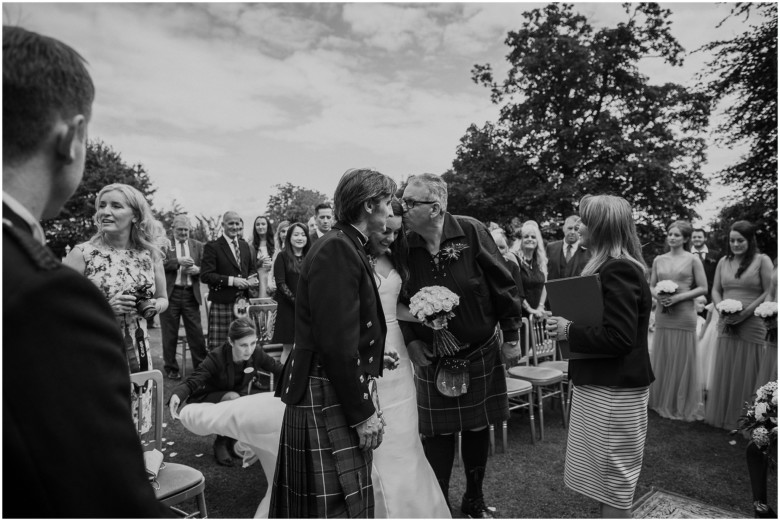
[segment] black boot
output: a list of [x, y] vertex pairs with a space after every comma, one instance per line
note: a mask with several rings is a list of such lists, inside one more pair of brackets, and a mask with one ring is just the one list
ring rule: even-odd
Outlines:
[[229, 438], [222, 436], [218, 435], [215, 441], [213, 446], [214, 454], [216, 460], [219, 465], [228, 466], [233, 466], [233, 460], [228, 450], [227, 443], [226, 443]]
[[462, 499], [461, 509], [462, 513], [471, 518], [483, 518], [487, 519], [495, 517], [495, 509], [485, 506], [483, 492], [483, 483], [489, 450], [489, 429], [484, 429], [479, 431], [468, 431], [462, 433], [463, 459], [466, 475], [466, 491]]
[[454, 458], [455, 442], [454, 435], [438, 435], [436, 436], [428, 436], [424, 439], [423, 444], [424, 452], [428, 461], [432, 468], [440, 486], [448, 507], [450, 507], [449, 495], [449, 486]]

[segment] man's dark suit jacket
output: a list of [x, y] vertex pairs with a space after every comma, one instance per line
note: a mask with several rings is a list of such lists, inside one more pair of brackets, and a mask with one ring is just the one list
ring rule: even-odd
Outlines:
[[359, 233], [352, 225], [338, 223], [315, 243], [303, 260], [296, 296], [295, 345], [285, 365], [276, 393], [287, 404], [296, 405], [303, 397], [311, 370], [319, 363], [333, 386], [349, 425], [353, 427], [368, 419], [375, 411], [370, 395], [366, 374], [377, 376], [382, 375], [386, 325], [380, 299], [372, 271], [359, 238]]
[[256, 273], [256, 260], [251, 247], [246, 241], [238, 240], [241, 262], [239, 266], [233, 253], [232, 247], [222, 235], [218, 239], [209, 242], [204, 246], [201, 267], [200, 280], [209, 286], [208, 301], [226, 304], [232, 304], [241, 290], [236, 287], [228, 285], [229, 277], [238, 277], [245, 278]]
[[[720, 256], [719, 252], [713, 250], [708, 248], [708, 251], [703, 262], [703, 265], [708, 286], [707, 298], [709, 303], [711, 300], [711, 294], [713, 286], [715, 273]], [[696, 253], [697, 257], [698, 253]]]
[[564, 251], [565, 241], [553, 241], [547, 244], [546, 251], [548, 259], [548, 272], [547, 279], [550, 280], [579, 276], [590, 258], [590, 254], [584, 246], [579, 245], [573, 254], [571, 259], [567, 264]]
[[158, 502], [147, 480], [141, 446], [131, 416], [129, 371], [117, 322], [104, 296], [87, 278], [62, 264], [50, 251], [35, 240], [27, 223], [4, 205], [3, 250], [3, 517], [64, 518], [135, 518], [171, 516], [170, 510]]
[[[220, 391], [235, 391], [244, 396], [253, 374], [235, 374], [231, 345], [227, 342], [221, 346], [209, 352], [208, 355], [192, 375], [188, 376], [186, 380], [173, 389], [172, 394], [179, 396], [181, 402], [189, 398], [192, 403], [210, 393]], [[258, 345], [247, 363], [247, 367], [272, 373], [277, 379], [281, 373], [282, 367], [280, 363], [264, 351], [262, 347]]]
[[[173, 240], [173, 246], [167, 252], [164, 264], [168, 297], [170, 299], [173, 292], [175, 282], [180, 268], [177, 258], [180, 253], [180, 244], [178, 240]], [[188, 246], [190, 253], [195, 265], [200, 267], [202, 265], [203, 247], [203, 243], [194, 239], [189, 238], [188, 241]], [[199, 305], [203, 304], [200, 288], [200, 275], [190, 275], [194, 296]]]

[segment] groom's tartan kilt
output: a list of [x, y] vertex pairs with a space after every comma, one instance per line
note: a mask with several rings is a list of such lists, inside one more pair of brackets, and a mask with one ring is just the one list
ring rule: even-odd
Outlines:
[[499, 354], [500, 346], [499, 334], [494, 334], [489, 340], [474, 348], [454, 355], [459, 358], [467, 358], [470, 363], [469, 368], [470, 386], [466, 393], [458, 397], [445, 397], [438, 392], [435, 385], [435, 376], [438, 359], [428, 366], [423, 367], [415, 366], [415, 379], [420, 433], [427, 436], [454, 433], [486, 426], [507, 420], [509, 416], [505, 370]]
[[305, 397], [298, 405], [287, 405], [284, 415], [270, 505], [269, 518], [324, 518], [329, 517], [374, 518], [374, 497], [371, 476], [373, 451], [361, 451], [356, 430], [348, 425], [332, 385], [324, 377], [310, 376]]

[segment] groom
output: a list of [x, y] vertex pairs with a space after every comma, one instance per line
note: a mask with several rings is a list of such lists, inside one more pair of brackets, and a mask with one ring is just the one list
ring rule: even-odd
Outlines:
[[[459, 397], [445, 397], [437, 391], [434, 379], [438, 360], [431, 351], [432, 330], [418, 323], [400, 322], [410, 357], [417, 367], [415, 372], [420, 432], [425, 436], [424, 447], [427, 458], [447, 499], [454, 454], [454, 433], [462, 432], [462, 453], [466, 476], [466, 490], [460, 510], [471, 518], [492, 518], [494, 514], [485, 506], [482, 488], [489, 448], [489, 425], [506, 420], [509, 416], [504, 368], [499, 355], [500, 347], [507, 352], [516, 351], [521, 320], [520, 298], [517, 286], [488, 230], [474, 218], [447, 214], [447, 184], [433, 173], [409, 177], [402, 201], [404, 223], [411, 231], [408, 238], [410, 279], [408, 295], [413, 295], [423, 287], [437, 285], [446, 287], [459, 295], [461, 301], [447, 327], [464, 346], [454, 357], [469, 360], [470, 388]], [[500, 344], [497, 326], [502, 330], [504, 345]]]

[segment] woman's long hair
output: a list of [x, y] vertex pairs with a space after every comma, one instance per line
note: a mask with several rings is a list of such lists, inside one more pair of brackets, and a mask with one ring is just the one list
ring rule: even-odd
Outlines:
[[592, 256], [590, 260], [583, 269], [582, 275], [588, 275], [596, 273], [604, 263], [610, 259], [626, 259], [636, 264], [644, 273], [647, 267], [643, 259], [640, 243], [629, 203], [624, 198], [608, 195], [587, 195], [580, 200], [580, 215], [583, 223], [587, 229], [587, 240]]
[[522, 236], [528, 231], [533, 232], [536, 238], [537, 245], [533, 253], [533, 259], [538, 265], [540, 270], [544, 275], [546, 280], [548, 272], [547, 258], [543, 240], [540, 229], [536, 221], [529, 220], [523, 223], [521, 230], [521, 244], [519, 249], [521, 265], [522, 266], [524, 262], [524, 256], [522, 252]]
[[[742, 259], [735, 275], [735, 278], [739, 278], [751, 264], [756, 254], [759, 253], [755, 236], [755, 226], [747, 220], [740, 220], [735, 222], [729, 227], [729, 232], [735, 231], [742, 235], [748, 242], [748, 247]], [[730, 238], [729, 236], [727, 247], [727, 258], [730, 260], [734, 258], [734, 254], [731, 249], [730, 244]]]
[[280, 253], [285, 263], [286, 269], [297, 273], [298, 267], [296, 264], [296, 258], [291, 243], [291, 239], [293, 232], [296, 227], [301, 229], [304, 233], [307, 239], [307, 241], [302, 252], [302, 257], [305, 257], [308, 253], [311, 246], [311, 241], [308, 232], [308, 228], [304, 223], [296, 222], [289, 227], [285, 241], [285, 247]]
[[107, 245], [101, 223], [98, 220], [98, 212], [102, 198], [107, 192], [116, 191], [122, 194], [127, 205], [132, 209], [136, 222], [131, 224], [129, 246], [133, 249], [141, 251], [145, 250], [150, 252], [153, 260], [158, 262], [163, 256], [160, 246], [163, 242], [161, 236], [165, 234], [162, 226], [158, 226], [146, 199], [140, 191], [130, 185], [115, 183], [103, 187], [99, 192], [95, 200], [95, 206], [96, 212], [93, 219], [98, 229], [97, 233], [90, 239], [89, 243]]
[[258, 219], [264, 219], [267, 226], [265, 237], [267, 251], [269, 258], [273, 256], [275, 250], [274, 235], [271, 224], [267, 216], [261, 215], [254, 220], [252, 228], [252, 244], [255, 250], [258, 252], [261, 244], [261, 238], [256, 229], [256, 226]]
[[274, 233], [274, 241], [275, 251], [281, 252], [284, 248], [285, 242], [285, 237], [280, 237], [280, 233], [281, 229], [285, 228], [289, 229], [290, 225], [290, 221], [284, 220], [278, 224]]

